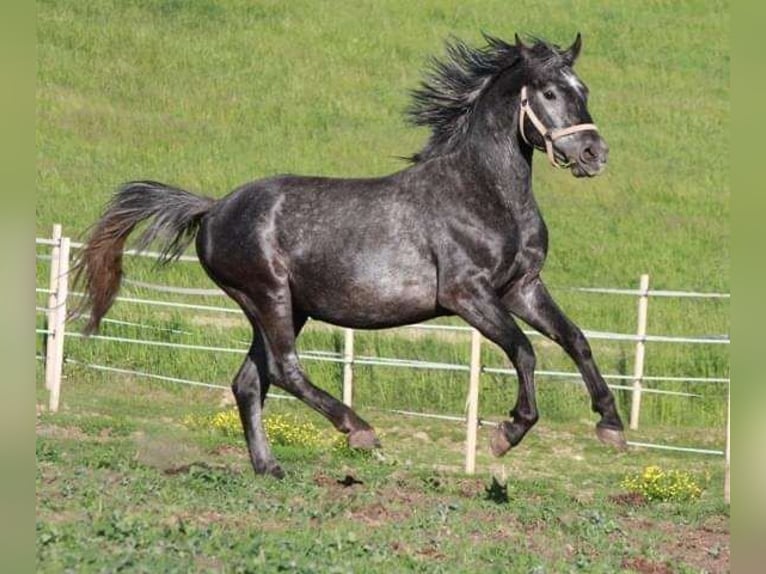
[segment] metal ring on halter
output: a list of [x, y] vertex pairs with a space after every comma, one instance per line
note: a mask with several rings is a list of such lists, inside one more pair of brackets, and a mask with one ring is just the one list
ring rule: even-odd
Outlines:
[[590, 130], [598, 132], [597, 125], [590, 123], [578, 124], [563, 128], [550, 130], [543, 123], [534, 112], [529, 104], [526, 86], [522, 86], [520, 96], [520, 105], [519, 126], [520, 134], [525, 143], [533, 147], [535, 147], [527, 138], [524, 131], [525, 116], [527, 115], [545, 142], [545, 150], [550, 162], [554, 167], [561, 168], [566, 168], [571, 166], [571, 161], [565, 164], [561, 164], [556, 161], [553, 147], [553, 143], [560, 138], [577, 132]]

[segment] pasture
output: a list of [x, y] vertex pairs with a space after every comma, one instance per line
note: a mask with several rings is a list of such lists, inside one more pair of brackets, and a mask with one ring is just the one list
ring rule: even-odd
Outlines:
[[[92, 0], [76, 3], [49, 0], [38, 2], [37, 236], [47, 236], [54, 221], [76, 238], [96, 219], [114, 187], [126, 180], [151, 177], [219, 198], [241, 182], [280, 172], [352, 177], [390, 173], [404, 166], [400, 158], [419, 150], [427, 133], [404, 125], [403, 112], [430, 55], [440, 55], [449, 34], [480, 45], [482, 30], [511, 40], [514, 32], [530, 32], [567, 46], [580, 30], [585, 44], [576, 69], [591, 89], [590, 110], [612, 150], [606, 174], [586, 182], [550, 168], [540, 155], [535, 161], [534, 190], [550, 231], [551, 248], [543, 275], [564, 308], [584, 329], [630, 333], [635, 327], [635, 299], [571, 293], [568, 286], [636, 287], [639, 274], [651, 273], [653, 288], [729, 292], [729, 51], [727, 2], [421, 2], [204, 2]], [[618, 455], [596, 443], [585, 393], [578, 387], [539, 381], [542, 418], [520, 448], [499, 461], [488, 456], [486, 428], [480, 430], [479, 474], [462, 475], [463, 424], [398, 417], [376, 409], [399, 408], [445, 413], [463, 411], [465, 375], [360, 368], [357, 406], [383, 436], [383, 459], [356, 457], [324, 447], [274, 447], [289, 476], [282, 482], [253, 478], [242, 439], [184, 425], [185, 416], [218, 413], [221, 394], [67, 365], [61, 413], [38, 412], [37, 471], [38, 570], [43, 571], [316, 571], [695, 572], [728, 570], [728, 509], [722, 502], [722, 458], [636, 449]], [[700, 399], [647, 399], [641, 429], [627, 438], [721, 448], [725, 418], [724, 386], [710, 386]], [[70, 340], [66, 352], [73, 359], [228, 384], [240, 359]], [[204, 344], [247, 340], [244, 320], [117, 305], [110, 317], [151, 326], [157, 339]], [[725, 334], [729, 331], [728, 302], [653, 301], [648, 332], [681, 335]], [[728, 347], [647, 345], [647, 375], [728, 377]], [[658, 503], [627, 497], [620, 479], [649, 465], [689, 470], [704, 489], [700, 500]], [[381, 333], [359, 335], [359, 349], [370, 354], [465, 362], [468, 346], [454, 340]], [[197, 264], [179, 264], [158, 271], [145, 261], [129, 259], [129, 279], [211, 288]], [[632, 344], [600, 341], [593, 349], [603, 372], [631, 373]], [[498, 378], [482, 383], [482, 415], [502, 417], [513, 402], [508, 381]], [[555, 347], [535, 338], [539, 369], [571, 369], [571, 362]], [[316, 326], [306, 332], [303, 349], [338, 349], [338, 335]], [[310, 364], [309, 373], [318, 385], [339, 394], [339, 367]], [[327, 428], [301, 405], [271, 400], [266, 412], [294, 414]], [[135, 335], [136, 326], [111, 324], [104, 331], [117, 336]], [[485, 345], [486, 365], [505, 366], [499, 353]], [[47, 263], [37, 264], [38, 285], [46, 285]], [[671, 383], [662, 388], [700, 391], [687, 383]], [[38, 404], [46, 401], [38, 362]], [[617, 396], [622, 414], [629, 409], [628, 395]], [[127, 286], [126, 293], [145, 294], [139, 287]]]
[[[282, 481], [254, 477], [241, 438], [186, 426], [185, 418], [220, 400], [220, 391], [179, 389], [113, 375], [108, 382], [89, 382], [74, 370], [67, 393], [68, 408], [55, 415], [42, 413], [38, 419], [37, 533], [38, 571], [235, 572], [599, 572], [686, 573], [727, 571], [729, 558], [728, 508], [721, 499], [722, 460], [636, 449], [617, 455], [594, 439], [590, 421], [566, 424], [542, 421], [524, 443], [499, 462], [488, 454], [486, 429], [480, 429], [479, 474], [462, 475], [464, 424], [403, 418], [361, 408], [361, 414], [378, 425], [384, 445], [382, 459], [355, 456], [326, 447], [274, 446], [288, 476]], [[624, 476], [650, 465], [687, 470], [704, 490], [700, 499], [689, 501], [645, 502], [619, 486]], [[325, 430], [328, 426], [300, 405], [271, 400], [270, 413], [295, 414]], [[668, 429], [655, 429], [648, 437], [667, 437]], [[690, 439], [685, 431], [676, 429], [677, 439]]]

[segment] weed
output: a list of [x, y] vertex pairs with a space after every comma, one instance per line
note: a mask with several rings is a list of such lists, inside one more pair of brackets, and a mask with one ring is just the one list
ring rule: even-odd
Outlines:
[[630, 492], [640, 494], [649, 501], [670, 501], [677, 502], [693, 500], [700, 497], [702, 490], [689, 472], [678, 470], [665, 470], [655, 465], [651, 465], [644, 468], [643, 472], [627, 475], [621, 482], [621, 486]]
[[43, 461], [46, 462], [58, 462], [60, 459], [60, 451], [54, 443], [48, 440], [44, 439], [38, 437], [36, 441], [36, 460], [39, 462]]
[[[310, 421], [300, 420], [297, 415], [281, 414], [266, 415], [263, 420], [264, 428], [271, 445], [279, 447], [298, 447], [298, 452], [291, 453], [299, 456], [306, 451], [328, 451], [341, 458], [356, 459], [362, 459], [371, 457], [371, 451], [349, 448], [346, 436], [334, 432], [330, 434], [322, 431]], [[225, 437], [242, 437], [242, 432], [240, 419], [236, 408], [232, 408], [209, 415], [188, 415], [182, 420], [187, 427], [196, 430], [207, 430]]]

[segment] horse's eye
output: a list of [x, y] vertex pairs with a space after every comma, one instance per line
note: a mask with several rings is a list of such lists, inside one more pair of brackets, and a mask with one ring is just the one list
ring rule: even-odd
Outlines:
[[554, 92], [551, 90], [545, 90], [543, 93], [544, 97], [548, 100], [552, 100], [556, 97]]

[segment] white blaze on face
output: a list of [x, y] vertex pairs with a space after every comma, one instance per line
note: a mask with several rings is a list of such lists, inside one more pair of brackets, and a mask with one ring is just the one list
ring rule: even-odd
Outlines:
[[576, 76], [570, 72], [564, 69], [563, 75], [568, 84], [583, 98], [584, 92], [584, 86]]

